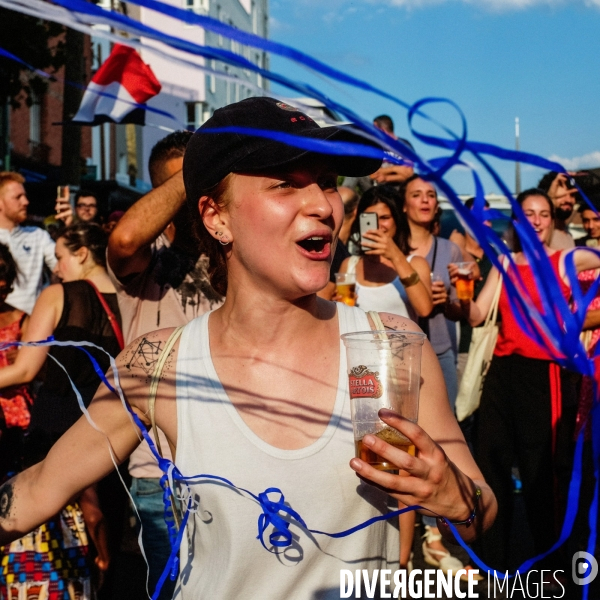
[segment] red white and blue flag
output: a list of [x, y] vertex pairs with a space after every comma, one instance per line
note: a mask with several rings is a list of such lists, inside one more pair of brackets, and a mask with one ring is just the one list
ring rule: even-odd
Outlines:
[[161, 85], [149, 65], [145, 64], [135, 49], [118, 43], [113, 49], [110, 55], [92, 78], [84, 93], [80, 107], [72, 122], [80, 124], [95, 125], [106, 122], [144, 124], [146, 110], [143, 104], [161, 91]]

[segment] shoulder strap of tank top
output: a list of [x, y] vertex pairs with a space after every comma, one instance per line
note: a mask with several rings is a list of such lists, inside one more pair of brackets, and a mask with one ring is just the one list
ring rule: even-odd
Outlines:
[[[148, 409], [152, 428], [158, 453], [162, 457], [163, 455], [158, 430], [155, 419], [155, 404], [158, 386], [163, 369], [167, 359], [174, 345], [181, 335], [184, 327], [180, 326], [175, 329], [169, 337], [163, 350], [159, 358], [151, 379], [148, 402]], [[180, 520], [173, 489], [169, 489], [170, 502], [174, 520], [177, 529], [179, 529], [181, 520]]]
[[374, 325], [376, 330], [382, 331], [385, 330], [385, 326], [384, 326], [379, 314], [377, 311], [368, 311], [367, 314], [370, 318]]
[[155, 440], [158, 452], [162, 457], [163, 455], [155, 419], [155, 405], [158, 387], [164, 366], [171, 350], [181, 335], [184, 327], [180, 326], [175, 329], [169, 337], [163, 350], [158, 360], [151, 378], [149, 391], [148, 404], [148, 411]]

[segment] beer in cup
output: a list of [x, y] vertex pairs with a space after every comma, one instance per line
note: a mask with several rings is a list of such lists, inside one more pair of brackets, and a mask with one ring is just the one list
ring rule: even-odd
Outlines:
[[341, 301], [348, 306], [355, 306], [356, 299], [355, 288], [356, 284], [355, 273], [335, 273], [336, 281], [336, 288], [337, 294], [341, 297]]
[[472, 274], [475, 263], [471, 261], [472, 262], [463, 262], [455, 263], [458, 269], [458, 276], [456, 283], [457, 296], [459, 300], [472, 300], [474, 296], [474, 280]]

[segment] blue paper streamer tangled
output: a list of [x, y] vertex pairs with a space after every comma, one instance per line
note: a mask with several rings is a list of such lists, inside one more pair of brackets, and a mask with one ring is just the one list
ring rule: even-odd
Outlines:
[[[526, 164], [564, 173], [562, 165], [533, 154], [468, 139], [466, 118], [456, 104], [445, 98], [426, 98], [412, 104], [404, 101], [294, 49], [233, 28], [214, 19], [153, 0], [128, 0], [133, 3], [187, 23], [197, 25], [231, 39], [295, 61], [328, 78], [386, 98], [407, 111], [408, 122], [412, 135], [428, 146], [451, 152], [447, 155], [425, 159], [401, 142], [392, 139], [348, 108], [331, 99], [313, 87], [259, 67], [233, 52], [201, 45], [166, 34], [123, 15], [107, 11], [84, 0], [52, 0], [57, 4], [92, 22], [102, 22], [136, 36], [143, 36], [161, 42], [174, 49], [253, 71], [298, 93], [317, 99], [352, 122], [354, 127], [369, 140], [378, 142], [382, 149], [378, 150], [367, 145], [302, 139], [272, 131], [228, 128], [231, 133], [261, 136], [316, 152], [380, 157], [393, 164], [411, 163], [422, 177], [433, 182], [448, 198], [454, 209], [471, 230], [486, 253], [500, 272], [505, 272], [502, 255], [513, 270], [514, 264], [502, 240], [482, 221], [503, 216], [485, 208], [484, 189], [478, 174], [462, 157], [469, 153], [492, 178], [510, 202], [515, 216], [514, 225], [532, 269], [541, 300], [541, 312], [534, 309], [530, 298], [522, 295], [523, 288], [508, 277], [504, 278], [511, 305], [519, 325], [536, 342], [547, 345], [560, 365], [594, 378], [595, 366], [579, 340], [587, 308], [598, 292], [599, 280], [584, 295], [578, 283], [572, 254], [565, 259], [565, 269], [572, 288], [575, 310], [564, 298], [545, 251], [507, 186], [488, 162], [489, 157]], [[238, 489], [258, 502], [262, 510], [258, 520], [258, 539], [266, 549], [264, 538], [269, 529], [269, 541], [275, 547], [284, 547], [290, 543], [289, 520], [307, 528], [301, 517], [285, 504], [282, 490], [271, 488], [257, 495], [217, 476], [205, 474], [185, 478], [171, 462], [159, 457], [155, 447], [138, 418], [127, 406], [117, 381], [114, 389], [95, 364], [99, 375], [107, 386], [120, 396], [156, 457], [163, 472], [164, 501], [172, 546], [171, 558], [152, 597], [156, 599], [167, 576], [174, 576], [178, 569], [177, 553], [189, 514], [194, 508], [190, 495], [179, 495], [185, 506], [180, 530], [175, 529], [168, 491], [200, 479], [214, 479]], [[582, 476], [583, 428], [576, 444], [573, 474], [569, 488], [567, 510], [559, 539], [548, 551], [523, 563], [517, 571], [527, 570], [536, 562], [562, 545], [570, 535], [577, 514]], [[595, 491], [588, 518], [590, 533], [587, 550], [593, 555], [596, 544], [600, 473], [600, 412], [596, 399], [590, 415], [592, 434]], [[455, 165], [470, 168], [473, 182], [475, 200], [473, 210], [468, 210], [444, 178]], [[445, 104], [456, 110], [461, 122], [461, 130], [458, 134], [429, 116], [426, 109], [432, 104]], [[411, 507], [381, 516], [343, 532], [331, 533], [309, 530], [314, 533], [337, 537], [344, 537], [379, 520], [392, 518], [403, 512], [421, 507]], [[416, 115], [438, 126], [447, 138], [423, 134], [412, 125]], [[449, 525], [475, 564], [484, 570], [491, 571], [460, 539], [454, 527]], [[585, 585], [582, 597], [587, 600], [589, 589]], [[49, 345], [60, 343], [48, 340], [40, 343]], [[594, 359], [600, 354], [599, 343]]]

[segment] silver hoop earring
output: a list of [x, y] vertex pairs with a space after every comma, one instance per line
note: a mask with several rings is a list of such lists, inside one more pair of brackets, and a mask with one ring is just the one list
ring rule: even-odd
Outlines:
[[220, 239], [219, 241], [221, 245], [225, 245], [224, 246], [229, 244], [228, 238], [225, 237], [225, 238]]

